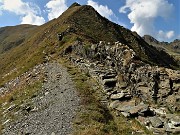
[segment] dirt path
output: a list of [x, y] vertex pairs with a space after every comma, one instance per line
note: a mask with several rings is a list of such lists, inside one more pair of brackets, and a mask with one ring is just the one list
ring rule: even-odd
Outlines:
[[72, 131], [72, 125], [71, 123], [75, 115], [75, 113], [78, 107], [79, 102], [79, 98], [76, 93], [74, 85], [67, 72], [65, 68], [64, 68], [60, 65], [56, 63], [50, 63], [45, 66], [45, 71], [47, 78], [47, 80], [43, 85], [41, 94], [33, 99], [33, 102], [35, 105], [34, 111], [29, 113], [30, 114], [26, 115], [14, 123], [5, 128], [4, 133], [2, 134], [7, 135], [66, 135], [71, 133]]

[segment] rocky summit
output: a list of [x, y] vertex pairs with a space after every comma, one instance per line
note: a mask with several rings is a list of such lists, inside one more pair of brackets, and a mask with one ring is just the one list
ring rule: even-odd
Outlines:
[[[0, 103], [0, 133], [9, 135], [18, 134], [23, 135], [40, 134], [62, 135], [69, 134], [156, 134], [162, 135], [173, 134], [180, 134], [180, 73], [179, 60], [166, 49], [160, 49], [156, 45], [161, 43], [150, 36], [141, 37], [136, 33], [116, 24], [101, 16], [93, 7], [74, 3], [59, 17], [41, 26], [22, 25], [11, 27], [0, 28]], [[174, 48], [178, 49], [179, 43], [177, 39], [174, 43]], [[153, 42], [153, 46], [149, 44]], [[120, 124], [117, 122], [125, 122]]]

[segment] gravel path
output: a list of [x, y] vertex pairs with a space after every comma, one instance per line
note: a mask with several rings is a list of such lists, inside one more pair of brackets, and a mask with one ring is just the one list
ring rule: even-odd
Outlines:
[[72, 131], [72, 125], [71, 123], [75, 115], [76, 110], [78, 109], [79, 101], [80, 100], [78, 96], [77, 95], [74, 85], [67, 72], [65, 68], [64, 68], [60, 65], [56, 63], [48, 63], [45, 68], [45, 72], [47, 77], [47, 81], [43, 84], [42, 91], [40, 95], [33, 99], [33, 103], [35, 104], [34, 112], [30, 112], [27, 116], [25, 116], [14, 123], [9, 125], [10, 126], [6, 127], [3, 134], [6, 135], [66, 135], [71, 133]]

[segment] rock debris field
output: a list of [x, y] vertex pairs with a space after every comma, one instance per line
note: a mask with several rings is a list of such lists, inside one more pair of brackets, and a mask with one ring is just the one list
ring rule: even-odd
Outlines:
[[3, 135], [66, 135], [72, 133], [72, 122], [78, 108], [80, 100], [78, 96], [74, 85], [70, 77], [65, 68], [64, 68], [60, 65], [56, 63], [49, 63], [45, 65], [45, 72], [46, 78], [42, 87], [42, 91], [41, 91], [40, 95], [39, 95], [33, 99], [33, 104], [34, 102], [35, 106], [32, 112], [31, 112], [27, 115], [25, 115], [15, 122], [13, 123], [7, 124], [4, 130], [3, 131]]

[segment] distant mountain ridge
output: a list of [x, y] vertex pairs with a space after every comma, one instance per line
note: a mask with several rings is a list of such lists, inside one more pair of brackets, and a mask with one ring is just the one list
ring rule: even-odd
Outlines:
[[150, 44], [155, 44], [168, 45], [172, 45], [177, 46], [175, 45], [179, 46], [180, 42], [180, 39], [176, 39], [173, 41], [168, 43], [168, 42], [161, 41], [163, 42], [161, 42], [156, 39], [153, 37], [149, 35], [145, 35], [144, 34], [143, 39]]
[[156, 47], [157, 49], [166, 51], [168, 53], [172, 56], [178, 61], [180, 61], [180, 39], [176, 39], [173, 41], [169, 43], [167, 42], [161, 42], [159, 41], [153, 37], [149, 35], [145, 35], [144, 37], [143, 35], [143, 38], [147, 43]]
[[28, 37], [30, 32], [36, 28], [38, 26], [30, 25], [20, 25], [16, 26], [9, 26], [0, 28], [0, 53], [1, 53], [5, 52], [19, 45], [24, 42], [24, 40]]

